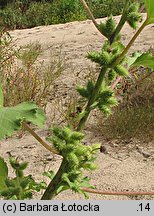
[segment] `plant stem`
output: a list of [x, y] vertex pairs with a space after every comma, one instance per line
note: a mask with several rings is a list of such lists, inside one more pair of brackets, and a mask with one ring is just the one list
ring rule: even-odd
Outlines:
[[[81, 119], [78, 125], [77, 130], [77, 131], [81, 131], [85, 125], [86, 122], [90, 113], [92, 104], [94, 103], [100, 90], [101, 85], [104, 78], [105, 74], [107, 70], [107, 68], [101, 68], [101, 70], [98, 78], [93, 92], [90, 98], [89, 99], [88, 103], [85, 109], [85, 114]], [[127, 53], [130, 48], [136, 39], [147, 24], [147, 18], [145, 21], [140, 27], [131, 40], [124, 50], [121, 54], [116, 60], [110, 67], [113, 67], [119, 63]]]
[[85, 1], [86, 0], [81, 0], [82, 3], [85, 9], [89, 15], [92, 21], [96, 27], [97, 29], [98, 27], [98, 25], [90, 9]]
[[148, 23], [148, 19], [146, 19], [137, 31], [133, 37], [128, 44], [124, 50], [121, 54], [116, 60], [113, 64], [112, 67], [118, 64], [123, 58], [127, 53], [130, 48], [136, 39], [142, 31], [144, 28]]
[[63, 173], [65, 172], [66, 164], [66, 163], [65, 159], [63, 159], [60, 166], [58, 171], [54, 177], [49, 184], [42, 197], [41, 196], [41, 200], [50, 200], [54, 198], [57, 194], [58, 193], [56, 191], [58, 187], [61, 182]]
[[37, 141], [41, 144], [48, 150], [54, 154], [59, 154], [58, 151], [54, 148], [50, 146], [36, 133], [30, 128], [26, 122], [22, 122], [23, 127], [37, 140], [39, 140]]
[[20, 189], [20, 191], [18, 195], [17, 196], [17, 200], [22, 200], [22, 195], [21, 195], [23, 190], [20, 185], [20, 178], [17, 173], [16, 171], [16, 187], [17, 185]]
[[102, 67], [100, 73], [96, 82], [95, 87], [90, 97], [86, 107], [85, 110], [85, 114], [81, 119], [78, 125], [77, 130], [77, 131], [81, 131], [85, 125], [86, 122], [91, 111], [91, 107], [95, 101], [97, 97], [101, 87], [105, 74], [107, 70], [107, 68]]
[[100, 30], [99, 25], [96, 21], [90, 9], [85, 1], [86, 0], [81, 0], [82, 3], [89, 16], [92, 21], [94, 25], [101, 34], [105, 37], [107, 36], [104, 36]]
[[111, 36], [109, 40], [110, 42], [111, 45], [114, 41], [114, 40], [121, 30], [126, 21], [127, 14], [127, 10], [129, 5], [129, 1], [127, 0], [125, 0], [125, 3], [122, 15], [120, 20], [115, 30]]
[[[129, 49], [132, 45], [138, 36], [146, 25], [147, 25], [148, 21], [147, 18], [145, 21], [138, 30], [134, 36], [129, 43], [125, 49], [119, 57], [114, 63], [112, 66], [112, 67], [119, 63], [124, 56], [125, 54], [126, 56], [126, 52], [127, 53]], [[119, 81], [120, 83], [121, 77], [118, 77], [111, 85], [111, 89], [114, 89], [116, 86]]]
[[[80, 122], [77, 129], [78, 131], [82, 130], [89, 115], [91, 110], [91, 106], [95, 101], [100, 90], [105, 74], [107, 70], [107, 68], [101, 68], [101, 70], [98, 78], [93, 92], [91, 96], [85, 109], [86, 114], [84, 116], [80, 121]], [[41, 199], [42, 200], [49, 200], [54, 198], [57, 194], [56, 195], [56, 190], [58, 186], [61, 182], [61, 179], [66, 167], [67, 166], [64, 158], [63, 157], [61, 165], [58, 171], [54, 177], [49, 184], [44, 193]]]
[[[99, 75], [97, 80], [93, 91], [90, 97], [86, 107], [85, 110], [85, 114], [81, 119], [78, 125], [77, 130], [77, 131], [81, 131], [85, 125], [86, 122], [92, 109], [91, 107], [96, 100], [97, 97], [100, 91], [103, 80], [106, 72], [108, 68], [104, 67], [102, 67]], [[49, 184], [42, 197], [41, 200], [49, 200], [54, 198], [57, 194], [56, 190], [57, 190], [58, 187], [62, 180], [62, 176], [65, 171], [65, 169], [67, 165], [65, 160], [63, 157], [61, 164], [58, 171], [54, 177]], [[119, 63], [127, 53], [130, 48], [136, 39], [148, 22], [147, 18], [145, 21], [138, 30], [129, 43], [121, 54], [117, 59], [110, 67], [113, 67]], [[92, 14], [85, 1], [83, 0], [81, 0], [84, 5], [94, 24], [97, 28], [99, 31], [99, 27], [94, 18]], [[114, 37], [118, 34], [122, 27], [124, 22], [122, 19], [121, 23], [120, 23], [115, 35], [112, 40], [114, 40]], [[99, 191], [98, 190], [94, 191], [84, 188], [83, 189], [84, 191], [92, 193], [99, 193]], [[121, 194], [121, 192], [115, 192], [116, 196], [117, 195], [125, 195], [124, 192]], [[129, 192], [127, 195], [138, 195], [137, 191], [135, 194]], [[108, 194], [110, 193], [100, 191], [100, 194]], [[143, 191], [142, 194], [140, 193], [139, 195], [143, 195]], [[149, 195], [149, 192], [148, 194], [146, 193], [145, 195]], [[113, 194], [114, 192], [112, 192], [112, 196]]]
[[85, 188], [81, 188], [82, 190], [86, 192], [95, 194], [108, 195], [119, 195], [128, 196], [132, 196], [143, 195], [141, 196], [146, 195], [154, 195], [154, 192], [150, 191], [151, 192], [145, 192], [137, 191], [139, 192], [133, 191], [132, 192], [126, 191], [118, 191], [120, 192], [116, 191], [103, 191], [95, 189]]

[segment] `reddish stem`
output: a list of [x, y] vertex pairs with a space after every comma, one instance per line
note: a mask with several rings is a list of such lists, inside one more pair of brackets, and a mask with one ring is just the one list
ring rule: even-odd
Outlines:
[[128, 192], [130, 191], [104, 191], [96, 189], [91, 189], [83, 187], [82, 190], [86, 192], [91, 193], [105, 195], [118, 195], [129, 196], [144, 195], [154, 195], [154, 191], [152, 192], [153, 191], [147, 192], [143, 192], [137, 191], [139, 192], [134, 191]]

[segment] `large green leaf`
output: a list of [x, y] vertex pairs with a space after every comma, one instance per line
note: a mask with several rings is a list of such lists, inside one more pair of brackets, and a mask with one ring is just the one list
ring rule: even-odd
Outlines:
[[8, 176], [8, 169], [7, 165], [3, 159], [3, 158], [0, 157], [0, 191], [5, 189], [6, 185], [5, 186], [5, 181]]
[[38, 106], [31, 102], [25, 102], [13, 107], [0, 107], [0, 139], [4, 138], [5, 136], [9, 136], [13, 134], [13, 132], [18, 130], [22, 127], [21, 126], [22, 121], [27, 121], [31, 122], [36, 125], [40, 127], [42, 127], [45, 121], [45, 115], [44, 113]]
[[148, 24], [154, 23], [154, 0], [144, 0], [145, 5], [147, 12]]
[[142, 66], [152, 68], [154, 71], [154, 56], [151, 55], [147, 53], [142, 54], [141, 56], [137, 58], [135, 62], [131, 65], [131, 67], [138, 66]]
[[38, 127], [43, 127], [45, 120], [45, 115], [42, 109], [39, 108], [35, 103], [31, 102], [26, 102], [22, 103], [17, 105], [18, 106], [13, 107], [14, 110], [20, 112], [20, 113], [24, 119], [24, 120], [32, 122], [34, 124], [40, 126]]

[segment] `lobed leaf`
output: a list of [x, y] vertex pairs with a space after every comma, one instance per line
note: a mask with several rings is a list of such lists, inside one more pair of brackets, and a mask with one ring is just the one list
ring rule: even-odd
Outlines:
[[137, 58], [135, 62], [131, 65], [131, 67], [138, 66], [142, 66], [152, 68], [154, 71], [154, 56], [151, 55], [147, 53], [142, 54], [141, 56]]
[[43, 112], [38, 106], [31, 102], [25, 102], [13, 107], [0, 107], [0, 139], [2, 139], [7, 136], [11, 136], [13, 133], [14, 132], [20, 129], [21, 129], [21, 125], [22, 121], [27, 121], [31, 122], [36, 125], [42, 127], [44, 123], [45, 119], [45, 116]]
[[24, 102], [20, 104], [19, 104], [13, 108], [16, 111], [18, 111], [24, 120], [29, 121], [36, 125], [40, 127], [43, 127], [45, 120], [45, 115], [42, 109], [39, 108], [35, 103], [31, 102]]

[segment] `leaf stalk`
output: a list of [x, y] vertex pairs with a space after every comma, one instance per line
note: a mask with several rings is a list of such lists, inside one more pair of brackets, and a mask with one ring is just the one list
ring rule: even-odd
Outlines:
[[128, 44], [124, 50], [121, 54], [116, 60], [113, 64], [112, 67], [118, 64], [123, 58], [127, 53], [128, 52], [130, 48], [133, 44], [136, 39], [145, 27], [145, 25], [146, 27], [148, 23], [148, 19], [146, 19], [134, 35], [133, 37]]
[[36, 140], [48, 150], [54, 154], [59, 154], [59, 152], [54, 148], [48, 145], [39, 135], [30, 128], [26, 122], [22, 122], [22, 126], [33, 136]]

